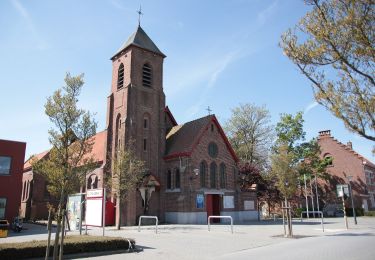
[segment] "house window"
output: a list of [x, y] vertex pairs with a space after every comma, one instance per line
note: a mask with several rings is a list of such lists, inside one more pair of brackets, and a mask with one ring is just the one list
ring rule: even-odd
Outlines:
[[124, 67], [123, 63], [121, 63], [118, 70], [118, 74], [117, 87], [118, 89], [122, 87], [123, 87], [124, 79]]
[[226, 167], [224, 163], [221, 163], [220, 166], [220, 188], [226, 188], [226, 181], [227, 183], [226, 176]]
[[0, 156], [0, 175], [9, 175], [10, 173], [11, 161], [11, 157], [7, 156]]
[[208, 151], [209, 155], [213, 158], [216, 158], [218, 154], [218, 145], [217, 147], [216, 143], [212, 142], [210, 143], [209, 143], [208, 147]]
[[145, 137], [143, 140], [143, 150], [146, 151], [147, 151], [147, 140]]
[[4, 198], [0, 198], [0, 219], [4, 219], [5, 217], [6, 201], [8, 199]]
[[331, 154], [327, 153], [324, 155], [324, 159], [327, 163], [327, 166], [333, 166], [333, 158]]
[[147, 63], [143, 65], [143, 76], [142, 80], [143, 86], [147, 87], [151, 87], [152, 85], [152, 70], [151, 66]]
[[206, 187], [206, 179], [207, 165], [205, 161], [202, 161], [200, 164], [200, 181], [201, 187]]
[[216, 163], [214, 162], [212, 162], [210, 166], [210, 187], [212, 188], [216, 188]]
[[167, 173], [167, 189], [171, 189], [172, 187], [172, 175], [171, 170], [168, 170]]
[[144, 129], [148, 129], [148, 119], [146, 118], [144, 118]]
[[215, 131], [214, 130], [214, 126], [215, 125], [211, 124], [211, 132]]
[[175, 187], [176, 189], [180, 189], [180, 170], [177, 168], [176, 167], [175, 174]]

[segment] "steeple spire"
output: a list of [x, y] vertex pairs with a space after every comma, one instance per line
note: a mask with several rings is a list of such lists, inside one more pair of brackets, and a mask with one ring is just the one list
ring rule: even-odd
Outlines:
[[143, 15], [141, 8], [141, 4], [138, 11], [137, 9], [138, 17], [138, 25], [140, 28], [140, 23], [141, 15]]

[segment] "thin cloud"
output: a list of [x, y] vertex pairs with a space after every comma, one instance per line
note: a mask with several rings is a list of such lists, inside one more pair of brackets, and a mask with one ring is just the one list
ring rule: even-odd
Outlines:
[[36, 47], [41, 50], [43, 50], [47, 48], [48, 46], [46, 43], [40, 36], [28, 11], [18, 0], [12, 0], [11, 2], [13, 6], [19, 14], [19, 15], [23, 17], [23, 18], [26, 22], [29, 29], [33, 36], [36, 40], [37, 44]]
[[257, 18], [257, 22], [261, 25], [265, 24], [268, 19], [273, 15], [278, 5], [278, 0], [275, 1], [263, 10], [258, 13]]
[[[131, 11], [130, 10], [130, 9], [123, 6], [121, 2], [122, 1], [116, 0], [110, 0], [109, 3], [114, 7], [119, 10]], [[135, 13], [135, 10], [134, 11]]]
[[314, 101], [312, 102], [305, 108], [304, 113], [305, 114], [306, 114], [319, 105], [318, 102]]

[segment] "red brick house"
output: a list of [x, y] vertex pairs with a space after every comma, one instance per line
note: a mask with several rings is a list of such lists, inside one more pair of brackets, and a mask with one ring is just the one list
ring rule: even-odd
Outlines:
[[[332, 203], [336, 198], [335, 190], [336, 184], [347, 184], [351, 178], [351, 184], [353, 191], [355, 208], [363, 208], [365, 212], [371, 209], [375, 209], [375, 201], [374, 197], [375, 189], [375, 165], [370, 161], [355, 151], [352, 146], [351, 142], [344, 144], [337, 140], [331, 135], [330, 130], [328, 130], [319, 132], [318, 142], [320, 146], [322, 157], [331, 157], [333, 160], [332, 165], [328, 166], [327, 170], [332, 179], [323, 185], [324, 192], [328, 201]], [[351, 207], [350, 203], [346, 206]]]
[[[145, 162], [148, 172], [142, 186], [128, 195], [128, 201], [122, 206], [123, 212], [116, 212], [116, 219], [121, 214], [122, 224], [134, 225], [141, 214], [157, 215], [161, 221], [172, 223], [207, 223], [207, 215], [231, 215], [237, 223], [245, 220], [258, 219], [256, 196], [255, 192], [241, 192], [237, 185], [237, 158], [215, 115], [211, 115], [179, 125], [166, 105], [166, 99], [163, 89], [163, 63], [165, 56], [152, 41], [140, 26], [112, 57], [112, 81], [110, 93], [107, 99], [107, 119], [106, 130], [102, 132], [104, 143], [92, 150], [96, 154], [100, 154], [104, 158], [98, 158], [98, 162], [102, 162], [101, 166], [87, 176], [87, 189], [106, 187], [103, 174], [109, 171], [112, 158], [119, 149], [126, 149], [125, 145], [130, 140], [135, 140], [135, 153]], [[112, 195], [111, 200], [115, 203], [119, 203]], [[107, 195], [114, 191], [108, 190]]]
[[22, 182], [22, 172], [25, 155], [26, 143], [13, 141], [5, 140], [0, 139], [0, 219], [6, 219], [10, 222], [12, 222], [13, 218], [19, 215], [20, 202], [21, 198]]

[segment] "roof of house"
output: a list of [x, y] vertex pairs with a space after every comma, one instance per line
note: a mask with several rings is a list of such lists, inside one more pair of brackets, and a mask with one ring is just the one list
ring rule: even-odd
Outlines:
[[[105, 160], [105, 151], [107, 132], [108, 131], [104, 130], [91, 137], [90, 140], [93, 140], [93, 144], [92, 151], [88, 154], [86, 154], [85, 158], [92, 157], [95, 162], [104, 162]], [[33, 157], [37, 160], [43, 159], [44, 158], [48, 156], [50, 150], [48, 150], [41, 153], [31, 156], [24, 164], [24, 171], [31, 169], [32, 165], [31, 166], [31, 161]]]
[[164, 57], [166, 57], [158, 48], [145, 32], [139, 25], [137, 29], [120, 48], [111, 59], [112, 59], [118, 54], [130, 46], [133, 45], [143, 49], [148, 50], [152, 52], [160, 55]]
[[166, 153], [163, 159], [169, 159], [182, 156], [190, 156], [193, 151], [198, 144], [208, 126], [211, 122], [215, 123], [227, 147], [233, 158], [237, 163], [238, 159], [225, 134], [220, 125], [215, 115], [208, 115], [208, 116], [197, 119], [186, 123], [182, 125], [177, 125], [172, 128], [168, 133], [166, 139]]
[[365, 165], [370, 167], [375, 168], [375, 164], [362, 155], [353, 150], [352, 146], [346, 145], [342, 143], [336, 139], [332, 136], [330, 130], [319, 131], [319, 135], [318, 139], [325, 138], [330, 138], [340, 146], [344, 149], [351, 153], [355, 156], [362, 160]]

